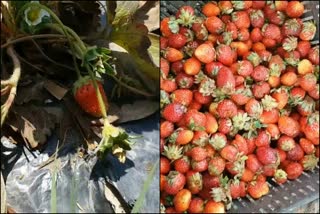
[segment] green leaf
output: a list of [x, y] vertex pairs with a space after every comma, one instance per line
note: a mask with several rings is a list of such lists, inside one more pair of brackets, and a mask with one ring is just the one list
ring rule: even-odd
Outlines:
[[139, 6], [139, 1], [108, 1], [108, 6], [109, 12], [108, 16], [109, 24], [112, 24], [115, 28], [120, 27], [124, 25], [127, 25], [128, 23], [132, 18], [134, 14], [137, 10]]
[[160, 57], [159, 53], [160, 47], [160, 38], [159, 36], [155, 34], [149, 33], [148, 36], [151, 42], [151, 46], [148, 49], [148, 51], [152, 58], [154, 64], [159, 67]]
[[[133, 58], [140, 71], [146, 75], [150, 78], [154, 80], [159, 80], [159, 71], [158, 67], [154, 64], [152, 59], [148, 51], [151, 45], [151, 42], [148, 36], [148, 29], [142, 24], [138, 24], [132, 23], [130, 25], [116, 29], [112, 30], [110, 37], [111, 41], [117, 44], [125, 49]], [[153, 53], [156, 54], [156, 52]], [[158, 54], [159, 56], [159, 51]]]

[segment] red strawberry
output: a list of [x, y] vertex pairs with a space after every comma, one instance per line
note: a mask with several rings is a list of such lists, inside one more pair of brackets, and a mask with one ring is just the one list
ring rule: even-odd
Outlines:
[[233, 91], [235, 87], [235, 80], [234, 76], [229, 68], [224, 66], [219, 71], [217, 75], [217, 80], [216, 84], [218, 88], [224, 88], [228, 91]]
[[167, 48], [168, 46], [168, 38], [161, 36], [160, 39], [160, 47], [161, 51]]
[[192, 140], [192, 144], [199, 146], [204, 146], [208, 143], [209, 139], [209, 135], [204, 131], [195, 131], [194, 134], [194, 136]]
[[251, 24], [254, 28], [262, 28], [263, 25], [265, 20], [264, 18], [264, 14], [263, 14], [262, 10], [253, 10], [249, 12]]
[[220, 13], [220, 9], [217, 4], [211, 3], [213, 2], [209, 2], [205, 4], [202, 8], [202, 12], [205, 16], [209, 17], [214, 16], [218, 16]]
[[194, 53], [195, 57], [200, 61], [203, 63], [208, 63], [212, 62], [215, 58], [215, 50], [212, 45], [206, 44], [201, 44], [201, 45], [197, 47]]
[[230, 66], [233, 62], [232, 54], [233, 55], [231, 48], [230, 47], [230, 46], [222, 44], [220, 44], [216, 49], [217, 59], [218, 61], [227, 66]]
[[308, 41], [299, 41], [297, 47], [297, 49], [300, 54], [301, 58], [303, 58], [307, 57], [309, 52], [311, 48], [310, 42]]
[[165, 79], [161, 78], [160, 81], [160, 89], [166, 92], [170, 93], [176, 90], [177, 89], [177, 85], [175, 81], [176, 80], [171, 78]]
[[216, 118], [210, 113], [206, 112], [205, 114], [206, 118], [206, 123], [205, 128], [207, 133], [211, 134], [215, 133], [218, 129], [218, 124]]
[[315, 149], [315, 147], [311, 141], [305, 138], [301, 138], [300, 137], [299, 144], [303, 150], [306, 154], [310, 154], [314, 153]]
[[294, 161], [298, 161], [302, 159], [304, 155], [304, 152], [299, 144], [295, 143], [294, 147], [292, 148], [294, 149], [292, 149], [287, 152], [287, 160]]
[[278, 125], [280, 132], [287, 135], [291, 137], [295, 137], [299, 134], [300, 130], [299, 123], [295, 120], [290, 117], [286, 116], [281, 116], [278, 121]]
[[174, 196], [173, 203], [176, 211], [179, 212], [183, 212], [187, 210], [191, 201], [192, 195], [192, 193], [187, 189], [182, 189]]
[[[196, 38], [199, 40], [207, 40], [208, 38], [208, 32], [204, 24], [204, 19], [201, 17], [197, 17], [195, 20], [195, 21], [192, 26], [193, 33], [194, 33]], [[189, 40], [191, 41], [194, 39]]]
[[192, 170], [196, 171], [197, 172], [203, 172], [207, 170], [208, 168], [208, 163], [207, 159], [203, 159], [205, 160], [198, 161], [192, 160], [191, 162]]
[[291, 180], [293, 180], [297, 178], [302, 174], [303, 170], [303, 168], [300, 163], [295, 162], [291, 162], [285, 167], [285, 171], [287, 174], [287, 178]]
[[[81, 108], [84, 111], [92, 116], [96, 117], [100, 117], [104, 115], [101, 111], [96, 91], [90, 76], [85, 76], [80, 78], [75, 82], [73, 86], [73, 90], [74, 98]], [[108, 103], [107, 98], [104, 91], [102, 83], [100, 80], [97, 80], [98, 87], [107, 111], [108, 109]]]
[[179, 88], [191, 88], [192, 84], [193, 86], [194, 81], [194, 77], [184, 73], [183, 71], [182, 73], [178, 73], [176, 77], [176, 83], [178, 84]]
[[184, 69], [186, 74], [191, 75], [196, 75], [200, 72], [201, 68], [201, 63], [197, 58], [193, 57], [188, 59], [187, 59], [184, 64]]
[[317, 84], [315, 88], [312, 90], [308, 91], [308, 95], [311, 97], [316, 100], [319, 100], [319, 95], [320, 91], [319, 88], [319, 84]]
[[190, 190], [192, 194], [196, 194], [198, 193], [202, 190], [203, 186], [202, 174], [199, 172], [195, 172], [191, 175], [189, 172], [187, 175], [187, 186], [189, 190]]
[[236, 26], [233, 22], [228, 22], [226, 25], [225, 31], [232, 34], [231, 35], [232, 40], [236, 40], [234, 39], [238, 38], [238, 30]]
[[187, 27], [191, 27], [194, 22], [195, 17], [194, 15], [194, 11], [193, 7], [187, 5], [183, 5], [185, 6], [180, 7], [176, 14], [177, 22], [183, 26]]
[[269, 146], [270, 142], [270, 137], [266, 131], [264, 130], [259, 130], [258, 135], [255, 139], [255, 143], [257, 147], [265, 146]]
[[269, 73], [269, 69], [262, 65], [260, 65], [254, 68], [252, 74], [251, 72], [251, 77], [256, 81], [264, 81], [268, 79]]
[[185, 106], [189, 106], [193, 98], [193, 94], [191, 90], [185, 89], [178, 89], [173, 92], [172, 93], [170, 96], [173, 103], [177, 103], [181, 104]]
[[228, 134], [231, 131], [232, 127], [232, 123], [231, 119], [221, 118], [218, 120], [219, 128], [218, 126], [218, 131], [224, 134]]
[[265, 147], [265, 146], [263, 147], [258, 147], [256, 151], [256, 154], [258, 159], [262, 164], [266, 165], [271, 164], [275, 164], [278, 160], [279, 159], [277, 151], [274, 149], [269, 147]]
[[287, 180], [287, 174], [284, 170], [280, 169], [277, 169], [274, 175], [274, 178], [275, 180], [278, 184], [282, 184], [286, 182]]
[[231, 100], [227, 99], [220, 101], [217, 107], [217, 112], [220, 118], [230, 118], [234, 117], [237, 113], [237, 107]]
[[252, 8], [255, 9], [263, 9], [265, 7], [266, 1], [263, 1], [260, 0], [256, 1], [252, 1]]
[[275, 90], [271, 95], [276, 101], [278, 104], [277, 108], [280, 110], [284, 108], [288, 102], [289, 97], [286, 90], [284, 88], [280, 88], [276, 90]]
[[277, 11], [285, 11], [287, 7], [288, 3], [288, 1], [278, 0], [276, 0], [275, 3], [275, 7]]
[[236, 160], [238, 153], [238, 149], [233, 145], [226, 145], [220, 152], [221, 157], [222, 157], [227, 160], [232, 162]]
[[280, 132], [278, 126], [275, 124], [268, 124], [266, 130], [271, 137], [272, 140], [277, 140], [279, 138], [280, 134]]
[[171, 34], [176, 33], [179, 31], [179, 26], [177, 22], [174, 17], [166, 17], [161, 21], [160, 26], [160, 30], [163, 36], [165, 37], [169, 37]]
[[186, 172], [190, 170], [191, 166], [189, 158], [186, 156], [184, 156], [174, 161], [174, 169], [179, 172], [183, 174], [187, 173]]
[[161, 138], [165, 138], [169, 136], [173, 133], [174, 129], [174, 124], [172, 122], [168, 121], [164, 121], [160, 123], [160, 136]]
[[197, 161], [201, 161], [205, 159], [207, 155], [206, 150], [203, 148], [199, 146], [198, 146], [196, 147], [195, 147], [190, 150], [190, 154], [189, 154], [193, 160]]
[[160, 161], [160, 174], [166, 175], [165, 174], [169, 173], [170, 169], [170, 161], [165, 157], [161, 156]]
[[183, 129], [177, 132], [177, 136], [175, 140], [175, 143], [178, 145], [184, 145], [190, 143], [193, 138], [193, 131], [187, 129]]
[[204, 200], [199, 197], [195, 197], [194, 199], [193, 197], [189, 205], [188, 212], [189, 213], [202, 213], [204, 209], [204, 204], [205, 206]]
[[314, 72], [313, 71], [313, 66], [311, 62], [307, 59], [305, 59], [301, 60], [298, 64], [298, 66], [297, 70], [300, 75], [304, 75], [310, 73]]
[[295, 146], [295, 142], [293, 138], [286, 135], [282, 135], [278, 140], [277, 143], [277, 147], [282, 150], [287, 152], [288, 151], [293, 150]]
[[308, 55], [308, 59], [315, 65], [319, 65], [319, 46], [316, 46], [312, 48], [311, 49]]
[[[193, 92], [194, 98], [195, 101], [203, 105], [208, 104], [212, 101], [212, 97], [209, 93], [208, 95], [205, 95], [208, 90], [210, 94], [211, 86], [210, 88], [206, 83], [208, 79], [206, 79], [202, 81], [199, 87], [199, 90], [201, 90], [201, 92], [197, 90], [196, 90]], [[210, 82], [208, 83], [210, 84], [212, 83]], [[205, 88], [207, 87], [209, 88]]]
[[240, 86], [241, 87], [237, 87], [235, 92], [230, 97], [232, 101], [236, 104], [240, 106], [244, 105], [249, 101], [252, 96], [252, 91], [247, 87], [244, 88]]
[[217, 74], [222, 67], [224, 67], [222, 63], [218, 62], [211, 62], [205, 65], [205, 71], [208, 76], [212, 78], [217, 75]]
[[213, 17], [208, 17], [205, 21], [204, 23], [208, 31], [213, 34], [218, 34], [222, 33], [225, 26], [225, 25], [220, 18], [219, 18], [215, 16], [211, 16]]
[[286, 16], [284, 12], [280, 11], [276, 11], [276, 12], [270, 14], [268, 18], [269, 18], [270, 23], [274, 24], [279, 25], [279, 26], [283, 24], [286, 18]]
[[218, 2], [218, 6], [220, 9], [222, 14], [230, 14], [233, 10], [233, 6], [231, 2], [232, 1], [220, 1]]
[[249, 154], [247, 157], [247, 159], [245, 163], [246, 168], [247, 168], [254, 173], [255, 173], [262, 169], [262, 165], [261, 162], [260, 162], [255, 154]]
[[186, 184], [186, 180], [185, 176], [181, 173], [176, 171], [170, 171], [168, 175], [167, 176], [167, 181], [164, 186], [164, 191], [167, 193], [171, 195], [175, 195], [176, 194], [182, 189], [183, 189], [184, 185]]
[[241, 181], [246, 182], [251, 182], [253, 179], [255, 174], [250, 170], [248, 168], [244, 168], [244, 170], [241, 176]]
[[206, 121], [206, 117], [203, 113], [193, 109], [187, 111], [184, 117], [185, 123], [191, 130], [199, 131], [200, 130], [205, 130]]
[[230, 191], [230, 194], [233, 200], [234, 199], [241, 197], [244, 197], [246, 194], [246, 189], [245, 182], [236, 180], [232, 180], [230, 183], [229, 187]]
[[186, 43], [187, 41], [187, 37], [185, 35], [177, 33], [178, 34], [173, 34], [168, 37], [168, 46], [173, 48], [178, 49], [182, 48]]
[[238, 37], [237, 37], [239, 41], [248, 41], [250, 37], [250, 33], [248, 29], [249, 28], [240, 28], [238, 32]]
[[304, 133], [305, 133], [307, 139], [311, 140], [313, 144], [318, 145], [319, 145], [319, 111], [317, 111], [308, 116], [306, 125], [304, 129]]
[[203, 213], [225, 213], [225, 207], [224, 203], [220, 202], [216, 202], [212, 200], [210, 200], [206, 203]]
[[238, 29], [243, 28], [249, 28], [250, 24], [250, 19], [248, 13], [245, 11], [236, 11], [231, 14], [232, 18], [232, 22], [236, 25]]
[[170, 68], [169, 64], [167, 60], [161, 57], [160, 61], [160, 65], [161, 75], [164, 79], [168, 76], [170, 69]]
[[252, 86], [252, 92], [254, 97], [258, 99], [260, 99], [264, 97], [265, 95], [269, 94], [270, 90], [270, 87], [268, 83], [263, 81], [257, 83]]
[[302, 29], [302, 23], [301, 19], [297, 19], [293, 18], [295, 19], [287, 19], [283, 25], [282, 26], [281, 30], [284, 36], [299, 36], [300, 33]]
[[239, 152], [240, 153], [244, 155], [247, 155], [248, 153], [248, 148], [247, 143], [245, 138], [238, 134], [236, 134], [235, 138], [232, 142], [232, 144], [236, 146]]
[[265, 24], [262, 28], [262, 35], [266, 38], [270, 39], [274, 39], [275, 40], [281, 36], [281, 32], [279, 27], [277, 25], [271, 24]]
[[183, 53], [180, 51], [174, 48], [170, 48], [170, 47], [166, 49], [164, 53], [164, 58], [168, 60], [169, 62], [173, 62], [178, 61], [183, 59]]
[[172, 103], [165, 106], [165, 107], [162, 113], [162, 116], [167, 120], [171, 122], [175, 123], [181, 120], [184, 114], [185, 110], [184, 106], [180, 104], [176, 103]]
[[251, 62], [247, 60], [241, 60], [243, 61], [238, 61], [237, 68], [237, 73], [242, 76], [245, 77], [250, 76], [253, 71], [253, 66]]
[[225, 163], [224, 159], [218, 156], [215, 156], [217, 157], [213, 157], [210, 161], [209, 163], [208, 170], [209, 174], [213, 176], [218, 176], [224, 171], [225, 167]]
[[286, 10], [286, 14], [290, 17], [293, 18], [297, 18], [301, 16], [303, 14], [304, 10], [304, 6], [301, 2], [297, 1], [290, 1], [287, 6]]
[[269, 192], [269, 187], [267, 183], [266, 182], [258, 181], [253, 181], [249, 183], [247, 187], [247, 191], [252, 198], [256, 199], [260, 198], [265, 195]]
[[255, 28], [251, 31], [250, 35], [250, 39], [253, 41], [251, 42], [260, 42], [263, 38], [262, 33], [260, 28]]

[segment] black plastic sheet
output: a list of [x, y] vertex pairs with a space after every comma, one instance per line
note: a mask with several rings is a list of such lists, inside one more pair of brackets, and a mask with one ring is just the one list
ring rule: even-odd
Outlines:
[[[105, 196], [105, 187], [107, 182], [114, 186], [117, 190], [120, 196], [129, 206], [133, 204], [140, 194], [143, 185], [150, 170], [159, 158], [158, 152], [159, 150], [159, 115], [157, 113], [144, 119], [128, 123], [121, 126], [131, 134], [136, 135], [142, 135], [142, 138], [137, 139], [132, 149], [127, 155], [127, 161], [122, 165], [117, 159], [110, 155], [101, 161], [95, 157], [91, 157], [87, 160], [80, 158], [76, 152], [77, 144], [79, 140], [76, 135], [69, 136], [68, 140], [72, 141], [59, 151], [59, 155], [55, 164], [51, 163], [39, 169], [39, 166], [43, 163], [55, 152], [58, 139], [54, 135], [50, 138], [46, 148], [40, 154], [39, 150], [32, 153], [23, 147], [14, 145], [2, 138], [2, 151], [4, 155], [1, 158], [4, 177], [6, 178], [7, 203], [11, 207], [18, 213], [23, 212], [36, 213], [51, 212], [51, 193], [53, 168], [58, 162], [57, 181], [57, 212], [60, 213], [74, 212], [79, 213], [110, 213], [114, 212], [112, 202], [108, 201]], [[146, 195], [143, 207], [140, 211], [142, 213], [156, 213], [159, 209], [159, 167], [157, 167], [154, 178]], [[16, 156], [18, 159], [14, 160]]]

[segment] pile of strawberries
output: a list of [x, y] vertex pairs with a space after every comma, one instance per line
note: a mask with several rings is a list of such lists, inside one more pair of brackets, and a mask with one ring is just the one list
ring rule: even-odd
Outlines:
[[271, 179], [280, 184], [285, 183], [287, 179], [293, 180], [299, 177], [304, 170], [312, 170], [317, 166], [319, 158], [319, 46], [311, 47], [310, 42], [316, 34], [316, 26], [312, 21], [302, 22], [301, 17], [304, 11], [304, 5], [298, 1], [220, 1], [206, 3], [202, 9], [203, 16], [196, 16], [193, 8], [189, 6], [182, 6], [175, 15], [161, 20], [161, 113], [162, 117], [160, 126], [161, 144], [161, 202], [162, 212], [215, 213], [224, 212], [231, 207], [232, 199], [248, 196], [257, 199], [269, 193], [267, 180]]

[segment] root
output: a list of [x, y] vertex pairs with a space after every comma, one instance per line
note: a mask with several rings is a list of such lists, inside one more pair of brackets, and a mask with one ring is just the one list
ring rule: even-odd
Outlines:
[[1, 80], [1, 96], [8, 94], [9, 94], [7, 99], [5, 103], [1, 106], [1, 128], [2, 126], [9, 111], [9, 110], [13, 103], [16, 95], [18, 82], [20, 78], [21, 74], [21, 65], [19, 60], [13, 48], [13, 46], [9, 46], [7, 49], [7, 54], [12, 58], [13, 64], [14, 65], [13, 72], [11, 76], [8, 80]]

